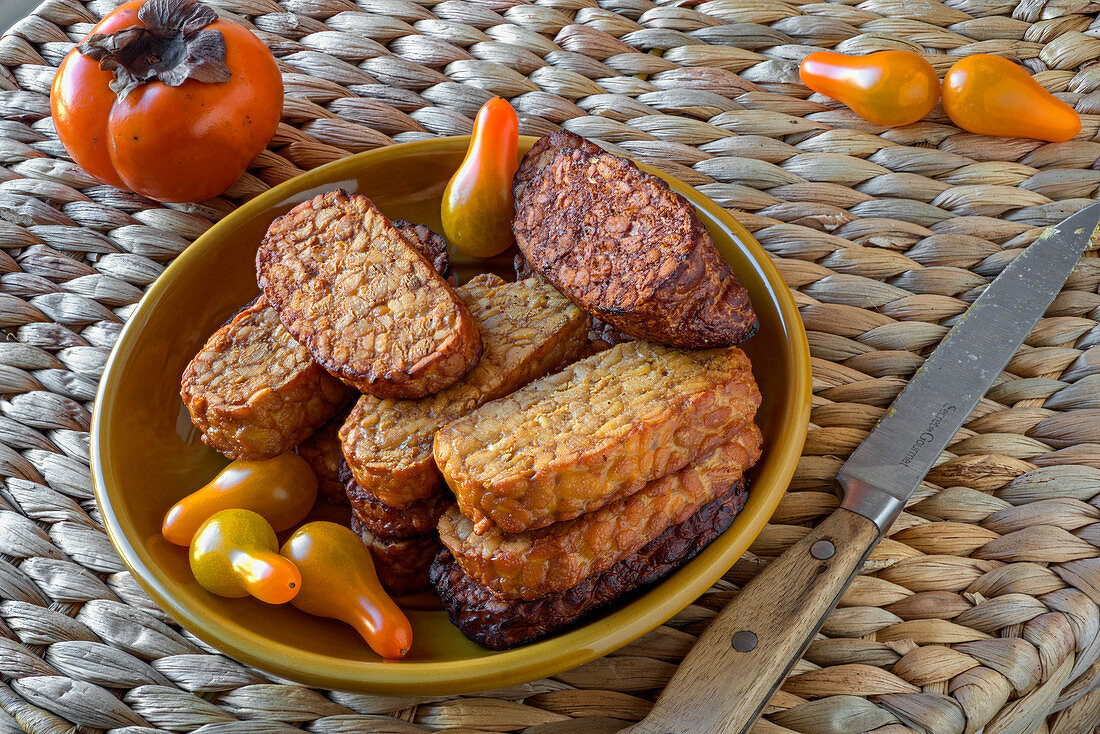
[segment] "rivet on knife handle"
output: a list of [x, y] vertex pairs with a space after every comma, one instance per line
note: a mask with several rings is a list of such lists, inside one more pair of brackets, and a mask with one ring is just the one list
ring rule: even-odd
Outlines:
[[623, 731], [632, 734], [734, 734], [748, 731], [759, 712], [812, 639], [829, 609], [834, 605], [878, 539], [878, 529], [869, 519], [840, 509], [762, 571], [710, 624], [678, 669], [650, 714], [641, 722]]

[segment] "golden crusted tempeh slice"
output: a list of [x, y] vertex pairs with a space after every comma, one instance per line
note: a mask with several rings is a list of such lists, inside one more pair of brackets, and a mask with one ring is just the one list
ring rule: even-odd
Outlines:
[[261, 295], [211, 337], [187, 366], [181, 378], [181, 395], [194, 423], [202, 432], [202, 441], [232, 459], [262, 460], [271, 458], [291, 449], [329, 419], [348, 394], [347, 388], [324, 371], [280, 323], [276, 312]]
[[258, 280], [287, 330], [303, 343], [326, 370], [363, 392], [385, 397], [420, 398], [455, 383], [477, 360], [482, 346], [477, 326], [463, 302], [394, 224], [379, 212], [367, 197], [336, 190], [298, 205], [271, 225], [257, 253]]
[[481, 407], [437, 432], [433, 456], [447, 483], [456, 494], [461, 510], [484, 533], [494, 524], [513, 534], [577, 516], [639, 490], [645, 483], [674, 472], [737, 434], [753, 417], [761, 399], [746, 355], [736, 347], [697, 351], [684, 351], [640, 341], [617, 345]]
[[350, 471], [361, 488], [382, 502], [397, 507], [436, 495], [441, 489], [441, 479], [432, 457], [432, 441], [436, 431], [482, 404], [509, 393], [575, 358], [585, 343], [589, 318], [546, 282], [533, 279], [507, 284], [495, 276], [481, 275], [457, 289], [479, 325], [484, 349], [479, 363], [455, 385], [420, 401], [361, 397], [339, 433]]
[[[286, 331], [274, 310], [262, 295], [210, 338], [185, 372], [180, 391], [196, 425], [204, 432], [206, 442], [231, 458], [266, 459], [290, 449], [293, 443], [305, 438], [298, 450], [317, 472], [321, 491], [344, 502], [338, 471], [342, 459], [336, 432], [343, 419], [337, 421], [331, 431], [331, 446], [324, 443], [327, 425], [311, 436], [316, 421], [333, 401], [341, 402], [348, 391], [316, 364], [309, 352]], [[398, 224], [402, 234], [444, 274], [449, 265], [443, 238], [422, 225]], [[335, 454], [323, 452], [334, 447]], [[311, 395], [310, 386], [318, 393]]]
[[503, 533], [497, 526], [481, 536], [474, 533], [474, 523], [453, 507], [441, 516], [438, 527], [441, 539], [466, 573], [504, 598], [530, 600], [569, 589], [586, 578], [604, 570], [643, 547], [670, 526], [683, 522], [703, 505], [726, 492], [759, 458], [761, 441], [760, 430], [751, 422], [731, 441], [718, 447], [676, 473], [650, 482], [636, 493], [570, 520], [516, 534]]

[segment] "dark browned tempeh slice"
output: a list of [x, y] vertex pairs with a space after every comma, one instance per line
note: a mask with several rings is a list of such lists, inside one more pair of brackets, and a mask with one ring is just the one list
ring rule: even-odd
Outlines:
[[634, 337], [682, 347], [730, 346], [751, 337], [758, 327], [749, 296], [713, 243], [691, 204], [661, 179], [565, 130], [541, 138], [525, 157], [514, 181], [516, 208], [513, 230], [518, 245], [531, 267], [593, 316]]
[[467, 637], [483, 647], [502, 650], [535, 641], [585, 621], [612, 604], [623, 602], [668, 575], [693, 558], [732, 523], [746, 500], [745, 483], [739, 480], [728, 492], [706, 504], [687, 520], [669, 528], [639, 551], [604, 571], [588, 578], [568, 590], [529, 601], [506, 600], [462, 571], [448, 551], [442, 551], [431, 565], [431, 580], [451, 620]]

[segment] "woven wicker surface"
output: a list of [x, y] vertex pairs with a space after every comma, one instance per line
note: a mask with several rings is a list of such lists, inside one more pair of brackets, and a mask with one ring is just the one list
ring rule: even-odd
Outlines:
[[[0, 40], [0, 329], [0, 476], [0, 732], [112, 729], [216, 732], [306, 729], [315, 732], [609, 732], [643, 716], [698, 633], [741, 584], [838, 505], [831, 478], [921, 361], [984, 285], [1047, 226], [1095, 199], [1100, 182], [1100, 23], [1090, 0], [871, 0], [805, 4], [796, 0], [537, 0], [420, 0], [215, 0], [210, 4], [252, 26], [280, 58], [287, 94], [283, 122], [270, 148], [226, 197], [198, 205], [165, 207], [93, 181], [68, 160], [52, 129], [47, 96], [55, 65], [114, 0], [48, 0]], [[521, 113], [522, 132], [539, 135], [559, 126], [616, 144], [624, 152], [672, 172], [732, 210], [776, 259], [801, 308], [814, 357], [814, 410], [804, 457], [772, 523], [725, 578], [672, 621], [612, 655], [549, 679], [478, 696], [428, 700], [357, 695], [293, 687], [220, 655], [180, 630], [137, 588], [102, 531], [90, 490], [87, 434], [96, 382], [121, 324], [166, 263], [240, 200], [319, 164], [396, 141], [469, 132], [476, 109], [492, 94], [504, 95]], [[1100, 583], [1100, 259], [1092, 252], [936, 467], [765, 712], [756, 732], [1086, 732], [1100, 717]], [[902, 129], [878, 129], [798, 84], [797, 61], [816, 47], [855, 53], [901, 48], [924, 54], [941, 74], [961, 55], [989, 51], [1021, 60], [1044, 86], [1078, 108], [1085, 127], [1076, 140], [1060, 144], [975, 136], [956, 129], [941, 115]]]

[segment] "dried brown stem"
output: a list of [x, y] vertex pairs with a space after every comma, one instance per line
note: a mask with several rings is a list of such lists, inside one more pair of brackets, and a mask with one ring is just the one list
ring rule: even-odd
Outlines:
[[143, 24], [108, 34], [95, 33], [79, 45], [80, 52], [100, 62], [100, 68], [114, 72], [115, 78], [110, 85], [120, 101], [134, 89], [148, 81], [157, 80], [174, 87], [189, 79], [207, 83], [219, 83], [229, 81], [231, 74], [225, 62], [226, 48], [224, 36], [220, 31], [206, 27], [219, 18], [211, 8], [193, 0], [150, 0], [138, 10], [138, 20]]

